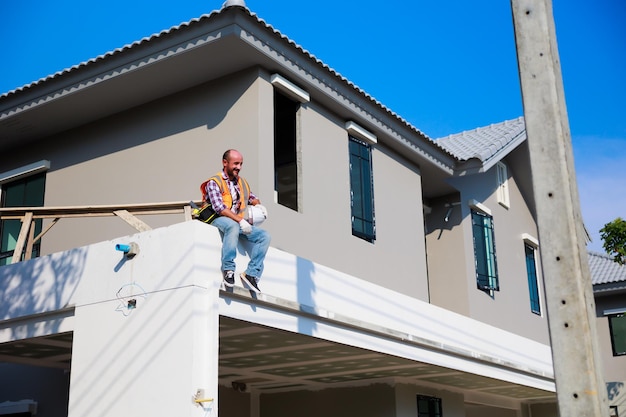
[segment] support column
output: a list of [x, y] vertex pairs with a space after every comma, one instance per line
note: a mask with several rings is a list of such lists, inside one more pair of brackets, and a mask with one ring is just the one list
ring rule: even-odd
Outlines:
[[[217, 410], [218, 334], [217, 310], [208, 290], [194, 287], [188, 287], [179, 289], [148, 294], [147, 298], [137, 297], [137, 307], [129, 312], [115, 300], [76, 308], [68, 417], [108, 415], [148, 415], [205, 416], [208, 407]], [[196, 403], [195, 399], [207, 401]]]
[[213, 243], [218, 233], [208, 233], [199, 222], [185, 222], [180, 224], [129, 237], [123, 242], [134, 242], [140, 249], [135, 257], [129, 258], [114, 249], [116, 242], [104, 242], [89, 249], [76, 297], [68, 417], [99, 416], [179, 416], [202, 417], [218, 415], [219, 286], [221, 282], [218, 246]]

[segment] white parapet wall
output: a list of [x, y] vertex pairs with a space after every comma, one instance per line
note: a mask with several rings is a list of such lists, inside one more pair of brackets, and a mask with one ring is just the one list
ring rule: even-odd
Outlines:
[[[200, 416], [217, 409], [219, 315], [226, 316], [424, 362], [500, 379], [554, 392], [551, 352], [547, 346], [426, 303], [274, 248], [270, 248], [260, 285], [263, 292], [256, 300], [219, 291], [221, 282], [220, 260], [221, 242], [216, 228], [199, 222], [191, 221], [63, 252], [0, 268], [0, 343], [68, 331], [74, 331], [69, 408], [69, 417], [97, 414], [174, 415]], [[248, 260], [245, 247], [240, 247], [237, 263], [237, 274], [243, 271]], [[129, 257], [115, 245], [128, 245], [138, 249], [136, 256]], [[193, 397], [208, 400], [198, 405]]]

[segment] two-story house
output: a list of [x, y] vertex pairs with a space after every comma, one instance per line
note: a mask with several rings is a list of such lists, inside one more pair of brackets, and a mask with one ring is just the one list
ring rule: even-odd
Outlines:
[[609, 405], [611, 409], [611, 416], [626, 416], [626, 266], [618, 264], [607, 255], [589, 251], [589, 265], [593, 286], [593, 290], [596, 307], [597, 327], [603, 361], [603, 370], [608, 392]]
[[[557, 405], [539, 263], [537, 233], [523, 119], [512, 120], [434, 141], [246, 8], [242, 1], [228, 0], [223, 8], [0, 96], [0, 186], [2, 190], [0, 300], [0, 414], [29, 413], [44, 417], [128, 414], [148, 415], [311, 416], [557, 416]], [[232, 147], [244, 154], [243, 174], [270, 212], [264, 226], [273, 236], [258, 296], [238, 286], [232, 293], [221, 289], [220, 238], [216, 228], [191, 219], [188, 202], [200, 198], [199, 184], [221, 169], [221, 154]], [[245, 267], [246, 246], [239, 248], [238, 269]]]

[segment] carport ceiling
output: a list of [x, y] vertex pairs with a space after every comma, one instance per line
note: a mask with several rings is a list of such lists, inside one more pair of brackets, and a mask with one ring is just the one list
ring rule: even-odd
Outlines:
[[[556, 397], [553, 393], [449, 369], [321, 340], [313, 337], [266, 327], [225, 317], [220, 317], [219, 344], [219, 381], [222, 385], [248, 391], [252, 389], [265, 393], [292, 390], [319, 389], [398, 380], [439, 387], [443, 389], [468, 391], [481, 394], [490, 394], [523, 401], [552, 400]], [[70, 369], [71, 353], [73, 334], [69, 333], [27, 339], [0, 345], [0, 361], [66, 369]]]
[[318, 389], [389, 381], [393, 379], [438, 386], [444, 389], [467, 390], [478, 393], [491, 394], [524, 401], [555, 399], [554, 394], [534, 388], [517, 385], [498, 380], [370, 351], [345, 345], [329, 342], [305, 335], [270, 328], [220, 316], [219, 376], [220, 383], [240, 390], [245, 383], [246, 390], [254, 389], [263, 392], [277, 392], [291, 390]]

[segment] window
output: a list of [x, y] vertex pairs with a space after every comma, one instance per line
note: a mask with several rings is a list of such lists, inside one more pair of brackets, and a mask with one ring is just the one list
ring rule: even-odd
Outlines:
[[491, 215], [471, 209], [476, 272], [477, 276], [477, 288], [490, 291], [499, 290], [499, 286], [497, 272], [493, 219]]
[[[45, 178], [45, 173], [38, 173], [1, 184], [2, 200], [2, 207], [38, 207], [43, 206], [44, 200]], [[11, 263], [14, 251], [22, 224], [18, 218], [0, 221], [0, 265], [6, 265]], [[42, 226], [42, 219], [35, 220], [34, 235], [36, 236], [41, 232]], [[38, 241], [33, 247], [32, 257], [37, 257], [39, 254], [40, 245]]]
[[614, 356], [619, 356], [626, 355], [626, 312], [620, 312], [622, 313], [611, 314], [608, 316], [609, 322], [609, 326], [611, 337], [612, 347]]
[[307, 92], [278, 74], [272, 74], [270, 81], [274, 88], [274, 164], [275, 186], [275, 199], [277, 203], [297, 211], [299, 207], [299, 187], [301, 175], [299, 171], [301, 169], [298, 163], [299, 147], [297, 132], [297, 117], [301, 104], [309, 101], [310, 97]]
[[293, 100], [274, 89], [274, 162], [275, 184], [275, 192], [277, 199], [277, 203], [297, 211], [298, 209], [298, 178], [296, 120], [297, 113], [300, 106], [299, 102]]
[[375, 238], [374, 203], [371, 153], [371, 149], [370, 145], [351, 136], [349, 138], [351, 200], [352, 234], [369, 242], [373, 242]]
[[508, 208], [510, 207], [507, 166], [501, 162], [496, 163], [497, 183], [497, 199], [498, 203], [504, 207]]
[[539, 294], [537, 275], [536, 260], [535, 256], [536, 248], [528, 243], [524, 243], [525, 251], [525, 255], [527, 274], [531, 311], [536, 314], [540, 315], [541, 313]]
[[418, 395], [417, 398], [417, 407], [418, 411], [417, 416], [420, 417], [442, 417], [442, 406], [440, 398]]

